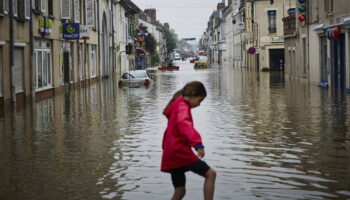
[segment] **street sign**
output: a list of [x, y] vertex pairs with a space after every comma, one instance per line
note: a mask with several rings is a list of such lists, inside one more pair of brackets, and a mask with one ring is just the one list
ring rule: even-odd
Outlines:
[[62, 29], [63, 35], [62, 33], [63, 39], [71, 40], [75, 40], [80, 39], [80, 24], [78, 23], [66, 23], [62, 25]]
[[254, 47], [250, 47], [248, 50], [248, 53], [251, 54], [255, 54], [256, 53], [256, 49]]

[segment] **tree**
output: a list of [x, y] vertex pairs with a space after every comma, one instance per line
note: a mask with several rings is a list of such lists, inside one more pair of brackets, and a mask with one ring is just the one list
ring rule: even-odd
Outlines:
[[152, 34], [148, 33], [148, 36], [146, 36], [145, 41], [145, 46], [146, 50], [150, 52], [150, 53], [154, 53], [156, 50], [157, 43], [155, 39]]
[[176, 42], [172, 33], [167, 29], [166, 30], [165, 28], [164, 33], [166, 40], [166, 44], [168, 54], [169, 53], [173, 52], [176, 47]]

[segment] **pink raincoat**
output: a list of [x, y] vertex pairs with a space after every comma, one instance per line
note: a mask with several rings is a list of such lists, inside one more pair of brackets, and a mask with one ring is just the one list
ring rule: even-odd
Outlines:
[[195, 162], [199, 160], [198, 155], [197, 157], [191, 148], [202, 143], [201, 136], [194, 128], [191, 112], [191, 106], [187, 103], [183, 97], [177, 97], [174, 101], [163, 113], [168, 119], [168, 125], [165, 131], [163, 138], [163, 143], [162, 145], [163, 151], [161, 167], [161, 171], [168, 171], [175, 168], [182, 167]]

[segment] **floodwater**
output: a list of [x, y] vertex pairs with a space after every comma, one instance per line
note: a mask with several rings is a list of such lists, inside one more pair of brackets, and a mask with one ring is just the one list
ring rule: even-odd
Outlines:
[[[166, 119], [161, 113], [173, 93], [190, 80], [201, 80], [207, 88], [208, 96], [199, 107], [192, 110], [196, 129], [201, 133], [206, 149], [205, 161], [218, 172], [214, 199], [346, 199], [350, 199], [350, 152], [349, 111], [350, 96], [344, 95], [337, 97], [330, 96], [327, 90], [285, 80], [280, 73], [258, 73], [225, 67], [202, 70], [194, 70], [188, 62], [180, 62], [180, 71], [156, 73], [155, 83], [149, 88], [128, 88], [118, 89], [115, 81], [105, 80], [88, 88], [77, 89], [68, 94], [37, 102], [35, 105], [19, 109], [0, 118], [0, 200], [7, 200], [79, 200], [98, 200], [103, 199], [130, 200], [158, 200], [169, 199], [173, 191], [169, 174], [160, 172], [161, 147], [162, 137], [166, 124]], [[194, 200], [203, 199], [202, 189], [203, 178], [189, 172], [187, 176], [187, 193], [184, 199]]]

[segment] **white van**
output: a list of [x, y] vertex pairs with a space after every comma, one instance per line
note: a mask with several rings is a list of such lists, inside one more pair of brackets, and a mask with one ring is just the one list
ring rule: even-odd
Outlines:
[[175, 53], [174, 56], [174, 60], [181, 60], [181, 57], [179, 53]]

